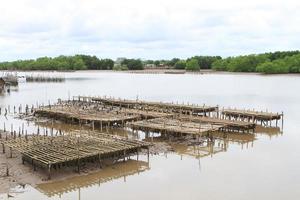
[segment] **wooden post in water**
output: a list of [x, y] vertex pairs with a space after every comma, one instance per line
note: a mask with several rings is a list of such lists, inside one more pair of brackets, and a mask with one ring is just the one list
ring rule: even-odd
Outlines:
[[48, 167], [48, 180], [51, 180], [51, 164], [49, 164]]
[[282, 110], [281, 118], [282, 116], [282, 122], [281, 126], [283, 126], [281, 128], [283, 132], [283, 130], [284, 118], [283, 119], [284, 115]]

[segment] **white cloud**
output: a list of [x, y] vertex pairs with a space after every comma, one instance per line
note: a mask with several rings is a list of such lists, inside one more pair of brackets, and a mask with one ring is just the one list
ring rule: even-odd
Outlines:
[[298, 37], [300, 33], [300, 12], [299, 14], [300, 2], [292, 0], [254, 0], [250, 1], [230, 0], [180, 0], [153, 0], [149, 1], [141, 0], [51, 0], [47, 1], [29, 0], [0, 0], [0, 60], [10, 60], [28, 58], [34, 58], [40, 56], [54, 56], [62, 54], [72, 54], [81, 53], [94, 54], [100, 57], [108, 57], [115, 58], [121, 56], [147, 58], [158, 58], [187, 57], [198, 54], [209, 55], [220, 55], [224, 56], [269, 51], [299, 49], [300, 45]]

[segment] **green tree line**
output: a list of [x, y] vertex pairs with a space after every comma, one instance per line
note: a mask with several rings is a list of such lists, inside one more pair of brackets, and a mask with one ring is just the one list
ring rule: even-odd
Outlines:
[[217, 60], [212, 63], [212, 69], [220, 71], [241, 72], [251, 72], [270, 73], [268, 74], [277, 73], [300, 73], [300, 51], [281, 51], [283, 52], [278, 51], [278, 52], [258, 54], [246, 55], [245, 56], [229, 57], [222, 59]]
[[169, 60], [147, 60], [143, 61], [139, 59], [124, 59], [120, 64], [116, 65], [112, 59], [100, 59], [95, 56], [86, 55], [64, 56], [60, 56], [52, 58], [50, 57], [43, 57], [35, 59], [25, 60], [20, 60], [9, 62], [4, 62], [0, 63], [0, 70], [142, 70], [146, 64], [152, 64], [149, 66], [165, 67], [193, 71], [197, 71], [201, 69], [211, 69], [220, 71], [241, 72], [279, 73], [300, 73], [300, 51], [279, 51], [273, 52], [259, 54], [255, 54], [231, 57], [223, 58], [219, 56], [196, 56], [183, 60], [178, 58], [174, 58]]
[[74, 56], [60, 56], [52, 58], [50, 57], [41, 57], [36, 59], [24, 60], [20, 60], [9, 62], [4, 62], [0, 63], [0, 69], [3, 70], [84, 70], [88, 69], [93, 70], [108, 70], [113, 69], [114, 61], [110, 59], [99, 59], [95, 56], [81, 55], [76, 55]]

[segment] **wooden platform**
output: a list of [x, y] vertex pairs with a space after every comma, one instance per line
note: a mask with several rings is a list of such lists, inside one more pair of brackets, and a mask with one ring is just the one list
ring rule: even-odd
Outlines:
[[206, 123], [198, 123], [186, 121], [182, 121], [178, 119], [162, 118], [156, 118], [154, 119], [139, 121], [126, 124], [133, 129], [144, 130], [142, 131], [150, 132], [148, 131], [164, 133], [168, 134], [169, 133], [173, 134], [175, 133], [197, 135], [202, 135], [203, 133], [210, 132], [218, 130], [224, 126], [219, 125], [215, 125]]
[[154, 111], [142, 110], [127, 108], [103, 105], [96, 103], [85, 102], [73, 101], [60, 101], [57, 105], [44, 106], [34, 110], [34, 115], [43, 117], [59, 119], [64, 121], [76, 123], [81, 124], [92, 124], [97, 126], [101, 128], [101, 131], [104, 126], [118, 125], [122, 126], [129, 121], [133, 121], [145, 119], [149, 119], [161, 117], [170, 117], [174, 115], [173, 113], [165, 113]]
[[182, 116], [178, 118], [183, 121], [190, 121], [198, 123], [207, 123], [215, 125], [219, 125], [223, 127], [219, 130], [226, 131], [237, 131], [239, 132], [250, 131], [254, 132], [254, 130], [256, 126], [256, 124], [252, 122], [239, 121], [235, 120], [229, 120], [212, 117], [204, 117], [198, 116], [200, 117], [192, 116]]
[[232, 120], [246, 121], [256, 123], [260, 122], [261, 124], [266, 126], [269, 124], [271, 127], [271, 122], [275, 120], [276, 122], [276, 126], [278, 125], [278, 121], [281, 120], [283, 124], [283, 113], [273, 113], [265, 111], [244, 110], [236, 109], [223, 109], [221, 112], [221, 114], [222, 118]]
[[131, 108], [143, 110], [147, 110], [163, 112], [168, 113], [181, 113], [185, 114], [204, 115], [210, 115], [210, 113], [214, 112], [218, 112], [218, 106], [197, 105], [195, 104], [183, 104], [159, 102], [144, 101], [138, 100], [118, 99], [114, 98], [100, 97], [95, 97], [78, 96], [73, 98], [76, 99], [80, 101], [84, 101], [101, 102], [101, 103], [110, 105], [114, 106], [118, 106], [127, 108]]
[[110, 110], [106, 108], [101, 108], [97, 109], [97, 108], [92, 106], [88, 107], [85, 105], [81, 105], [74, 103], [70, 103], [68, 104], [64, 104], [56, 105], [41, 107], [35, 110], [34, 115], [51, 118], [59, 119], [64, 121], [73, 122], [81, 124], [87, 123], [91, 123], [100, 127], [102, 131], [103, 126], [110, 126], [114, 124], [124, 125], [128, 121], [132, 121], [137, 120], [141, 117], [136, 114], [128, 114], [124, 112], [114, 111], [116, 110]]
[[71, 133], [66, 136], [46, 136], [34, 135], [23, 137], [12, 137], [9, 139], [1, 139], [2, 148], [5, 153], [5, 148], [9, 148], [12, 156], [12, 151], [17, 151], [21, 153], [23, 162], [26, 161], [30, 162], [35, 167], [40, 166], [48, 169], [49, 179], [51, 168], [56, 167], [59, 165], [68, 163], [72, 165], [77, 165], [79, 172], [80, 165], [80, 161], [88, 159], [95, 160], [101, 165], [101, 159], [108, 157], [114, 157], [116, 156], [121, 157], [133, 153], [138, 152], [140, 148], [149, 148], [149, 143], [139, 141], [135, 140], [131, 140], [120, 137], [99, 133], [88, 132], [84, 134], [80, 131]]

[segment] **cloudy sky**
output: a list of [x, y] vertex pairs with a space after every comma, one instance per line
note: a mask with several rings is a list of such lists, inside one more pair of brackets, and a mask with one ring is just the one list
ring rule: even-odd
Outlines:
[[279, 50], [291, 50], [300, 49], [300, 1], [296, 0], [163, 0], [53, 0], [42, 1], [38, 0], [0, 0], [0, 61], [40, 57], [41, 56], [49, 56], [81, 54], [92, 54], [102, 58], [107, 57], [115, 59], [117, 57], [126, 57], [148, 59], [166, 59], [175, 57], [184, 58], [195, 55], [216, 55], [227, 56]]

